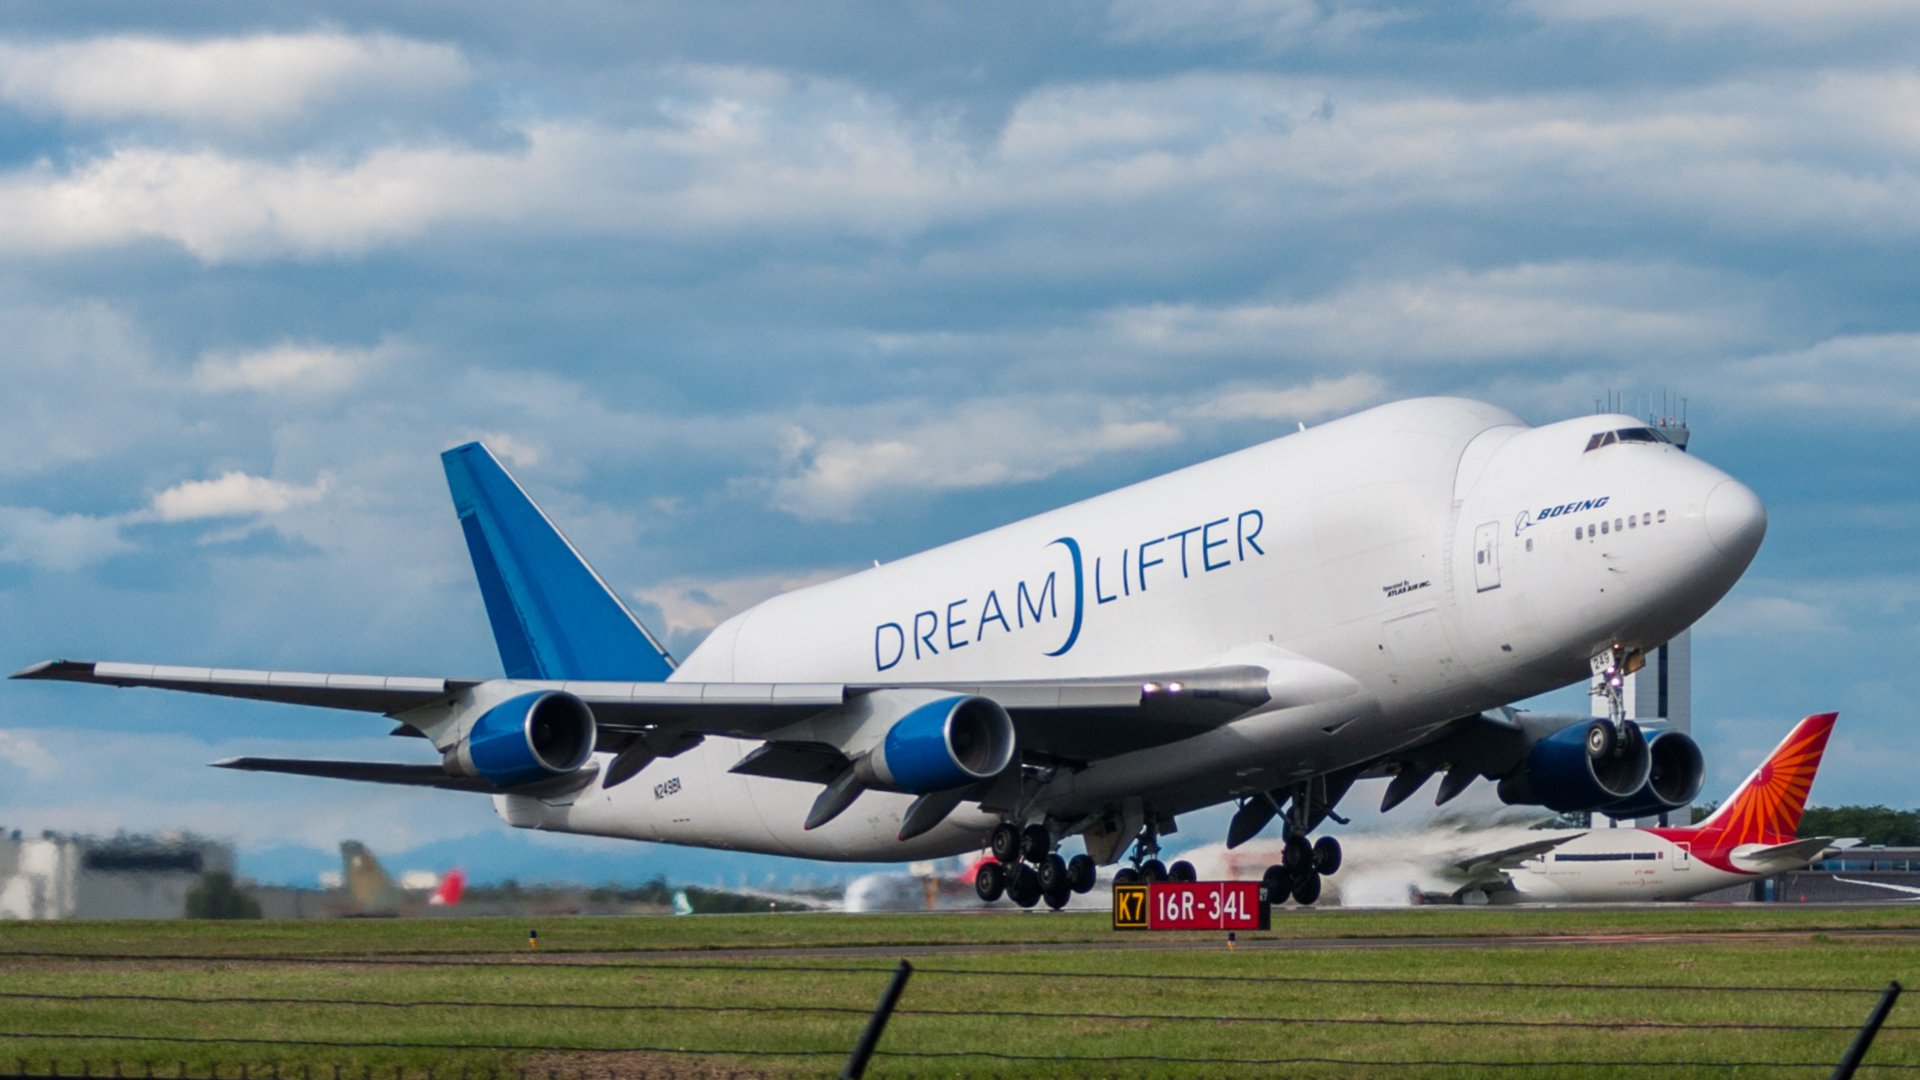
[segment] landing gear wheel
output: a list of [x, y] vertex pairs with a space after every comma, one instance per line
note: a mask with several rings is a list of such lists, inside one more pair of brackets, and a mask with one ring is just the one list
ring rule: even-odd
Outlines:
[[1051, 834], [1043, 824], [1036, 823], [1027, 826], [1020, 835], [1020, 854], [1027, 861], [1037, 864], [1053, 851], [1054, 846]]
[[1005, 892], [1008, 882], [1007, 868], [1002, 864], [995, 862], [987, 862], [980, 865], [976, 873], [974, 882], [977, 895], [983, 902], [990, 903], [997, 901]]
[[1007, 887], [1007, 895], [1018, 905], [1023, 908], [1032, 908], [1040, 899], [1041, 891], [1036, 871], [1031, 866], [1019, 865], [1011, 871], [1011, 878]]
[[1004, 822], [994, 828], [991, 835], [989, 849], [994, 859], [1003, 864], [1011, 864], [1019, 862], [1021, 833], [1017, 826], [1009, 822]]
[[1313, 852], [1312, 847], [1303, 835], [1291, 835], [1286, 839], [1281, 864], [1288, 869], [1297, 872], [1308, 868], [1312, 865]]
[[1586, 737], [1586, 747], [1589, 757], [1597, 760], [1608, 756], [1613, 752], [1615, 741], [1615, 732], [1611, 723], [1597, 721], [1589, 726]]
[[1295, 902], [1303, 906], [1310, 906], [1319, 899], [1321, 892], [1321, 879], [1319, 875], [1310, 872], [1297, 879], [1294, 883], [1291, 894]]
[[1261, 880], [1262, 890], [1268, 903], [1275, 905], [1283, 904], [1290, 894], [1293, 882], [1293, 876], [1284, 866], [1274, 865], [1266, 870]]
[[1139, 869], [1144, 880], [1151, 883], [1165, 883], [1168, 879], [1167, 867], [1158, 858], [1146, 860]]
[[1168, 880], [1175, 882], [1193, 882], [1197, 880], [1197, 873], [1193, 865], [1185, 860], [1180, 860], [1171, 864], [1168, 870]]
[[1064, 895], [1070, 888], [1071, 884], [1066, 861], [1056, 853], [1045, 856], [1039, 863], [1037, 869], [1039, 885], [1042, 893], [1050, 896], [1056, 894]]
[[1114, 886], [1128, 886], [1141, 884], [1143, 880], [1139, 871], [1132, 867], [1123, 867], [1114, 874], [1112, 882]]
[[1055, 891], [1043, 891], [1043, 900], [1050, 909], [1055, 911], [1062, 910], [1067, 904], [1072, 894], [1070, 888], [1063, 887]]
[[1322, 876], [1335, 874], [1342, 865], [1343, 857], [1341, 846], [1334, 837], [1323, 837], [1314, 842], [1312, 849], [1312, 864], [1315, 871]]
[[1070, 886], [1073, 892], [1084, 895], [1090, 892], [1096, 883], [1097, 871], [1096, 865], [1089, 855], [1081, 854], [1073, 857], [1067, 864]]

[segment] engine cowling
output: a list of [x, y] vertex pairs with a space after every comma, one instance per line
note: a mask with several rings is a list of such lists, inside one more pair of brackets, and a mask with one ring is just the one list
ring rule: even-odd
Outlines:
[[1594, 719], [1570, 724], [1535, 742], [1518, 768], [1500, 780], [1497, 792], [1502, 800], [1510, 804], [1540, 805], [1559, 812], [1592, 811], [1632, 796], [1647, 784], [1652, 767], [1647, 739], [1636, 724], [1627, 721], [1616, 731], [1610, 720]]
[[445, 765], [451, 774], [480, 778], [505, 789], [573, 773], [588, 761], [596, 741], [596, 724], [589, 706], [573, 695], [559, 691], [543, 691], [512, 697], [486, 710], [465, 729], [456, 745], [445, 754]]
[[1014, 725], [1004, 708], [988, 697], [957, 696], [928, 702], [910, 710], [890, 727], [882, 741], [860, 762], [863, 779], [917, 794], [948, 790], [998, 775], [1012, 762], [1015, 745]]
[[1633, 796], [1601, 808], [1608, 815], [1620, 818], [1663, 813], [1691, 803], [1701, 790], [1704, 776], [1704, 758], [1696, 742], [1684, 733], [1663, 729], [1647, 738], [1652, 768], [1646, 782]]

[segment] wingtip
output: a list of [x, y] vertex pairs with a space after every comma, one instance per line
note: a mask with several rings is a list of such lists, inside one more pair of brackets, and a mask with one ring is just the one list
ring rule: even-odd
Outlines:
[[73, 661], [61, 659], [49, 659], [32, 664], [13, 673], [9, 678], [26, 680], [43, 679], [57, 679], [77, 675], [90, 674], [93, 666], [92, 661]]

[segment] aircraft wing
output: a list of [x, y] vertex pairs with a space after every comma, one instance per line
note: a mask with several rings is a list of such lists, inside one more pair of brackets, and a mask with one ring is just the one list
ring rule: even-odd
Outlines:
[[[871, 692], [886, 689], [932, 689], [990, 697], [1007, 710], [1015, 724], [1022, 752], [1049, 758], [1089, 761], [1187, 738], [1223, 724], [1271, 700], [1268, 669], [1255, 665], [1110, 678], [895, 684], [513, 680], [517, 689], [562, 691], [578, 697], [592, 709], [600, 733], [598, 749], [617, 752], [638, 737], [661, 742], [709, 734], [755, 740]], [[488, 680], [249, 670], [52, 659], [17, 672], [13, 678], [153, 688], [280, 703], [396, 715], [451, 698]], [[820, 750], [774, 744], [750, 772], [804, 779], [839, 762], [817, 762]], [[1314, 685], [1288, 697], [1289, 704], [1314, 695], [1319, 685], [1340, 686], [1343, 680], [1310, 673]]]
[[1823, 852], [1835, 846], [1835, 837], [1812, 837], [1771, 845], [1742, 845], [1731, 852], [1731, 861], [1742, 869], [1759, 870], [1778, 867], [1781, 863], [1806, 864], [1819, 858]]
[[1556, 835], [1547, 839], [1514, 846], [1496, 851], [1472, 855], [1455, 863], [1453, 868], [1467, 876], [1470, 883], [1497, 880], [1504, 871], [1518, 867], [1521, 863], [1546, 853], [1584, 834], [1575, 831]]

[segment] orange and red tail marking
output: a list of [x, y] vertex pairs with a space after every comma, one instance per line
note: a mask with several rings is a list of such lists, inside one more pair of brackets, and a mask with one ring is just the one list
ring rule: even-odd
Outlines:
[[1794, 839], [1804, 807], [1837, 714], [1825, 713], [1806, 717], [1716, 811], [1695, 828], [1696, 845], [1722, 852], [1749, 843], [1775, 844]]

